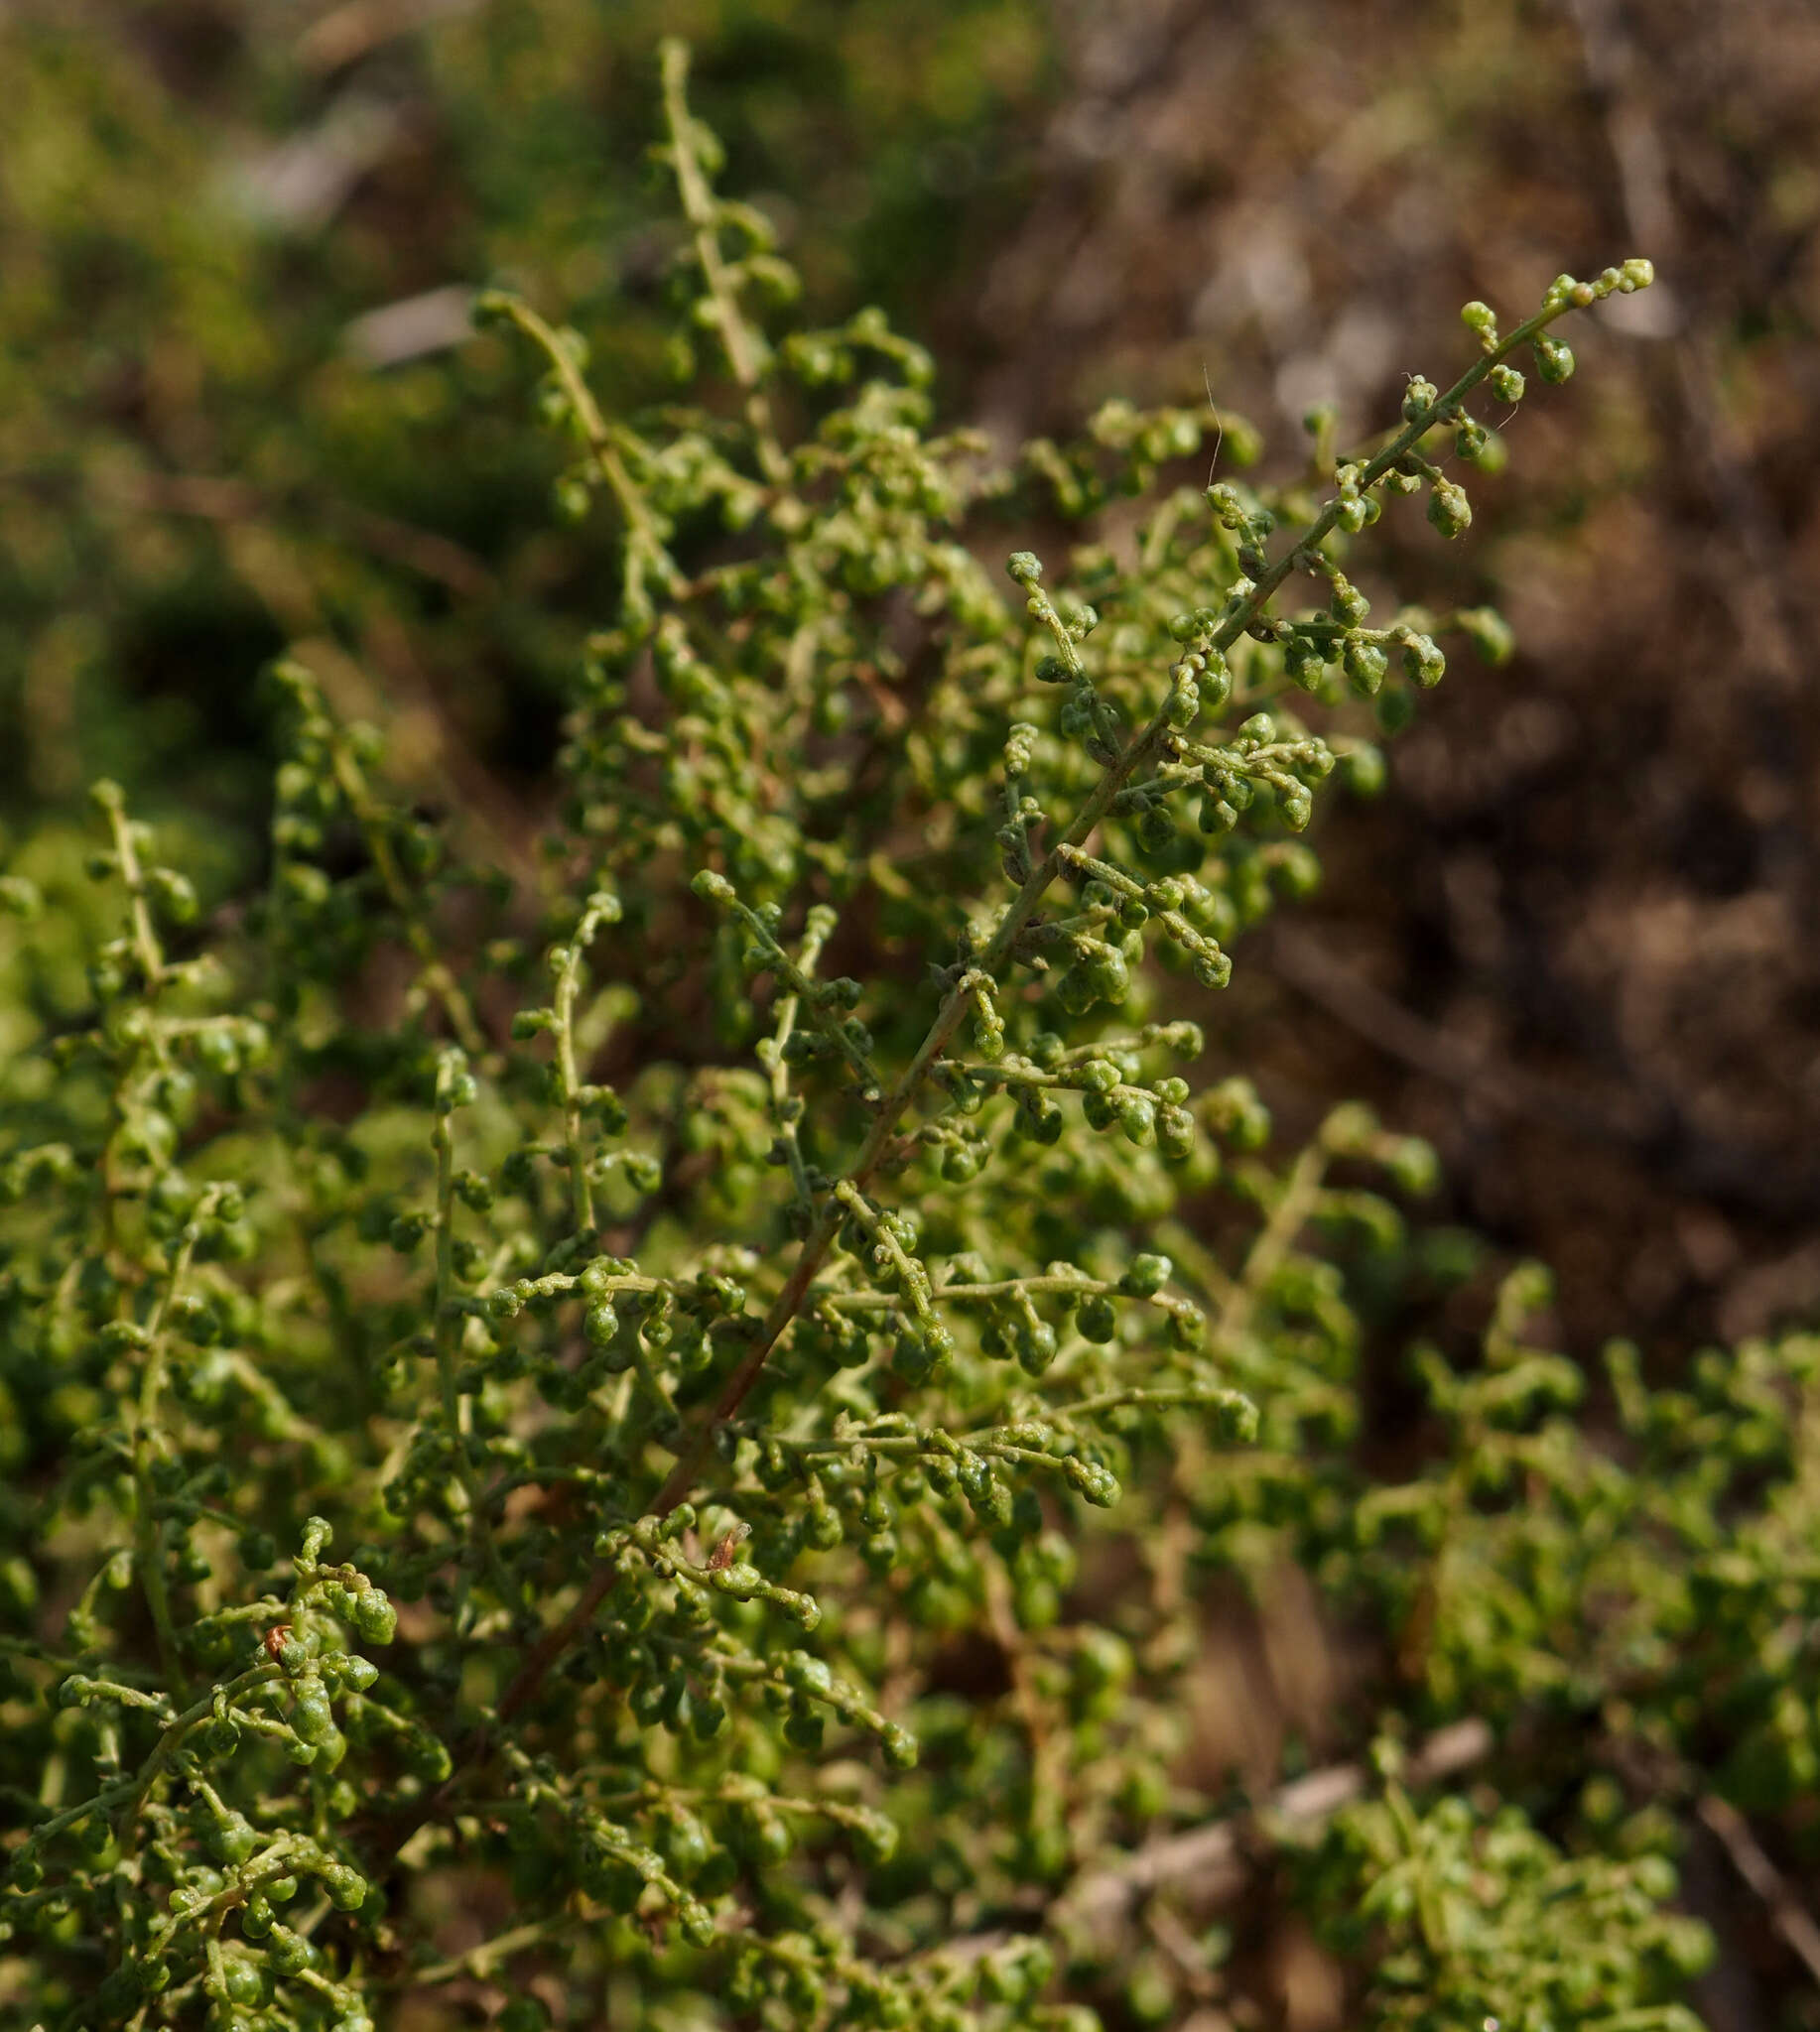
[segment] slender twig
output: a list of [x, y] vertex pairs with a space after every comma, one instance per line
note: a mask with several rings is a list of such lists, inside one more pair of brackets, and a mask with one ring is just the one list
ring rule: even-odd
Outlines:
[[[1198, 1905], [1217, 1905], [1240, 1892], [1251, 1873], [1247, 1849], [1259, 1837], [1303, 1835], [1366, 1793], [1371, 1777], [1365, 1765], [1351, 1762], [1321, 1769], [1281, 1787], [1251, 1815], [1223, 1820], [1153, 1841], [1116, 1862], [1082, 1873], [1045, 1909], [1044, 1930], [1102, 1938], [1127, 1919], [1152, 1895], [1169, 1889], [1191, 1895]], [[1471, 1717], [1440, 1729], [1408, 1757], [1399, 1782], [1416, 1788], [1440, 1782], [1484, 1761], [1493, 1751], [1495, 1735], [1487, 1722]], [[993, 1952], [1013, 1936], [1002, 1927], [964, 1937], [936, 1951], [944, 1958], [973, 1962]]]
[[762, 367], [758, 342], [744, 317], [719, 244], [719, 222], [713, 190], [703, 170], [685, 95], [690, 58], [688, 45], [669, 39], [661, 51], [662, 82], [673, 166], [682, 202], [691, 227], [697, 257], [728, 366], [746, 397], [746, 414], [760, 465], [773, 485], [788, 477], [788, 462], [778, 443], [767, 397], [761, 385]]
[[1820, 1927], [1757, 1842], [1743, 1814], [1715, 1794], [1705, 1794], [1696, 1802], [1695, 1815], [1721, 1843], [1741, 1878], [1761, 1901], [1778, 1936], [1820, 1983]]
[[[1168, 1886], [1188, 1886], [1211, 1903], [1235, 1894], [1245, 1877], [1245, 1821], [1224, 1821], [1150, 1843], [1119, 1863], [1077, 1880], [1058, 1901], [1057, 1917], [1092, 1928], [1113, 1924], [1150, 1893]], [[1370, 1775], [1364, 1763], [1348, 1763], [1325, 1768], [1281, 1787], [1257, 1813], [1254, 1824], [1262, 1830], [1301, 1831], [1322, 1822], [1365, 1793]], [[1484, 1761], [1494, 1748], [1493, 1732], [1485, 1721], [1472, 1717], [1439, 1730], [1409, 1757], [1401, 1778], [1408, 1787], [1432, 1784]]]

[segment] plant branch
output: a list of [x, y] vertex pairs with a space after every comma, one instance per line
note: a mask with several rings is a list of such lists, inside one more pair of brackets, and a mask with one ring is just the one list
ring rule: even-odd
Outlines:
[[[700, 1420], [646, 1512], [659, 1518], [670, 1514], [693, 1489], [715, 1432], [736, 1415], [797, 1313], [830, 1251], [845, 1209], [834, 1192], [828, 1194], [795, 1262], [746, 1350], [706, 1417]], [[1175, 728], [1166, 699], [1139, 735], [1114, 757], [1071, 824], [1021, 886], [976, 964], [978, 970], [996, 977], [1076, 849], [1084, 848], [1130, 778], [1159, 761]], [[863, 1196], [892, 1147], [899, 1123], [962, 1023], [972, 1000], [972, 988], [960, 982], [949, 989], [921, 1045], [877, 1109], [872, 1127], [842, 1186]], [[1577, 305], [1551, 296], [1543, 308], [1476, 361], [1437, 402], [1403, 427], [1363, 468], [1359, 483], [1362, 492], [1376, 482], [1502, 360]], [[1212, 637], [1212, 648], [1224, 654], [1250, 629], [1299, 561], [1340, 527], [1341, 500], [1330, 498], [1309, 528], [1240, 595], [1234, 597]], [[535, 1646], [500, 1704], [501, 1720], [518, 1712], [586, 1624], [614, 1585], [615, 1562], [598, 1563], [573, 1607]], [[563, 372], [561, 349], [539, 319], [552, 357]], [[510, 314], [530, 331], [534, 315], [513, 304]]]

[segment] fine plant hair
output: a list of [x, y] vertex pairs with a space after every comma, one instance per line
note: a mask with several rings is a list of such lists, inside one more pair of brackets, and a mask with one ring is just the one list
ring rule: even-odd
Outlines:
[[[1373, 1479], [1359, 1453], [1361, 1342], [1432, 1256], [1399, 1206], [1433, 1183], [1431, 1152], [1348, 1105], [1287, 1154], [1241, 1072], [1201, 1073], [1204, 1018], [1242, 933], [1320, 879], [1310, 822], [1336, 785], [1365, 796], [1456, 638], [1496, 664], [1511, 640], [1492, 609], [1372, 617], [1352, 561], [1386, 508], [1461, 538], [1526, 384], [1573, 372], [1560, 320], [1651, 279], [1644, 260], [1555, 284], [1519, 324], [1465, 307], [1476, 355], [1449, 388], [1412, 376], [1394, 429], [1348, 455], [1322, 413], [1300, 477], [1152, 490], [1160, 469], [1258, 456], [1239, 419], [1107, 403], [1076, 444], [1031, 443], [1004, 468], [975, 433], [931, 431], [931, 359], [872, 313], [779, 337], [796, 285], [761, 212], [717, 194], [718, 146], [685, 104], [685, 52], [666, 47], [662, 148], [682, 210], [674, 370], [700, 397], [634, 426], [596, 405], [584, 338], [503, 292], [478, 303], [489, 342], [537, 365], [562, 516], [612, 518], [620, 576], [578, 682], [542, 894], [527, 898], [387, 793], [382, 737], [337, 718], [302, 661], [270, 673], [282, 735], [265, 890], [211, 911], [106, 782], [85, 869], [54, 835], [9, 875], [0, 1284], [0, 2020], [20, 2025], [360, 2032], [395, 2023], [1091, 2027], [1171, 2023], [1221, 1988], [1230, 1942], [1145, 1860], [1223, 1809], [1184, 1776], [1204, 1593], [1217, 1576], [1262, 1590], [1291, 1566], [1384, 1652], [1348, 1736], [1369, 1769], [1337, 1814], [1281, 1831], [1284, 1890], [1348, 1973], [1357, 2025], [1673, 2028], [1710, 1942], [1674, 1902], [1679, 1815], [1707, 1794], [1766, 1812], [1820, 1771], [1813, 1646], [1820, 1498], [1810, 1460], [1820, 1349], [1802, 1338], [1704, 1356], [1685, 1390], [1649, 1389], [1633, 1349], [1608, 1355], [1615, 1430], [1598, 1443], [1575, 1417], [1583, 1371], [1529, 1338], [1548, 1293], [1533, 1266], [1503, 1282], [1477, 1360], [1415, 1352], [1436, 1445], [1406, 1482]], [[1496, 1796], [1422, 1761], [1418, 1737], [1469, 1716], [1486, 1728]], [[1011, 524], [1056, 530], [1065, 565], [1011, 553], [1012, 601], [978, 554]]]

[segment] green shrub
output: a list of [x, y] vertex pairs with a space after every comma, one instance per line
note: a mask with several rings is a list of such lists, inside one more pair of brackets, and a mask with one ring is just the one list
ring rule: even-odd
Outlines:
[[[1305, 835], [1324, 787], [1367, 793], [1456, 633], [1497, 662], [1509, 637], [1490, 611], [1370, 619], [1352, 546], [1403, 494], [1448, 538], [1472, 519], [1461, 474], [1499, 463], [1482, 409], [1572, 370], [1558, 319], [1649, 278], [1643, 261], [1555, 286], [1510, 333], [1468, 305], [1479, 357], [1448, 391], [1412, 378], [1398, 430], [1347, 459], [1318, 416], [1309, 471], [1277, 488], [1221, 479], [1118, 510], [1184, 461], [1255, 455], [1237, 419], [1107, 405], [1076, 445], [1032, 444], [1004, 471], [972, 433], [930, 434], [929, 359], [873, 314], [773, 337], [792, 285], [760, 213], [720, 197], [670, 48], [665, 156], [683, 202], [684, 336], [707, 374], [700, 405], [632, 427], [595, 406], [583, 339], [501, 293], [480, 308], [540, 361], [539, 407], [566, 448], [559, 512], [611, 518], [621, 580], [576, 696], [543, 896], [526, 899], [387, 794], [379, 737], [334, 718], [305, 662], [273, 670], [284, 726], [265, 892], [212, 913], [107, 782], [85, 872], [58, 832], [29, 841], [3, 897], [31, 926], [9, 946], [0, 1367], [0, 1781], [12, 1835], [0, 1902], [0, 1999], [27, 2024], [324, 2028], [430, 2022], [995, 2026], [1164, 2022], [1219, 1980], [1216, 1936], [1139, 1949], [1084, 1916], [1154, 1891], [1169, 1837], [1217, 1811], [1182, 1776], [1204, 1585], [1221, 1572], [1262, 1587], [1289, 1561], [1388, 1643], [1353, 1725], [1383, 1781], [1326, 1824], [1288, 1831], [1295, 1894], [1357, 1984], [1358, 2023], [1670, 2026], [1707, 1944], [1673, 1899], [1674, 1807], [1713, 1786], [1751, 1809], [1813, 1782], [1816, 1493], [1803, 1452], [1820, 1352], [1806, 1340], [1709, 1358], [1687, 1392], [1650, 1392], [1617, 1349], [1613, 1444], [1574, 1422], [1581, 1371], [1522, 1338], [1547, 1290], [1532, 1269], [1506, 1281], [1478, 1363], [1418, 1356], [1437, 1446], [1408, 1482], [1374, 1475], [1360, 1441], [1360, 1348], [1393, 1293], [1444, 1265], [1397, 1208], [1433, 1180], [1427, 1149], [1345, 1107], [1284, 1161], [1245, 1079], [1192, 1076], [1232, 943], [1320, 874]], [[1472, 1715], [1492, 1724], [1505, 1804], [1405, 1790], [1395, 1736]], [[1009, 556], [1016, 604], [975, 552], [1003, 527], [1098, 522], [1055, 584], [1033, 552]]]

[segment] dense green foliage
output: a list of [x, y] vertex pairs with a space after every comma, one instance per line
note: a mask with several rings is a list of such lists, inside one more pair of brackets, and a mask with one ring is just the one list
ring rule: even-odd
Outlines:
[[[1221, 479], [1124, 508], [1176, 462], [1255, 453], [1236, 419], [1107, 405], [1076, 445], [1032, 444], [1004, 471], [970, 433], [931, 434], [930, 361], [875, 314], [775, 336], [793, 283], [760, 212], [725, 199], [669, 49], [664, 153], [686, 220], [676, 259], [701, 403], [626, 424], [596, 406], [584, 339], [502, 293], [480, 312], [538, 361], [540, 409], [564, 450], [557, 510], [612, 528], [620, 586], [577, 690], [542, 896], [459, 860], [386, 781], [378, 736], [336, 717], [306, 659], [272, 671], [284, 731], [266, 890], [198, 928], [195, 889], [106, 781], [87, 870], [46, 832], [10, 875], [0, 1372], [0, 1782], [10, 1836], [0, 1905], [0, 2007], [29, 2025], [365, 2028], [447, 1995], [445, 2022], [595, 2022], [1060, 2026], [1179, 2017], [1222, 1943], [1135, 1949], [1080, 1922], [1081, 1889], [1218, 1809], [1180, 1776], [1205, 1584], [1302, 1568], [1343, 1616], [1390, 1634], [1376, 1789], [1299, 1842], [1294, 1893], [1355, 1976], [1362, 2024], [1670, 2027], [1706, 1935], [1673, 1909], [1673, 1804], [1714, 1786], [1747, 1808], [1816, 1775], [1814, 1344], [1754, 1345], [1703, 1362], [1686, 1392], [1652, 1391], [1614, 1349], [1610, 1445], [1576, 1421], [1582, 1372], [1524, 1339], [1547, 1281], [1513, 1274], [1473, 1364], [1419, 1352], [1434, 1458], [1385, 1479], [1360, 1445], [1359, 1353], [1395, 1291], [1445, 1270], [1395, 1205], [1430, 1182], [1430, 1153], [1348, 1107], [1286, 1158], [1242, 1076], [1196, 1077], [1203, 1013], [1241, 932], [1320, 877], [1304, 833], [1334, 785], [1367, 794], [1456, 633], [1497, 662], [1509, 637], [1490, 610], [1372, 618], [1350, 571], [1356, 542], [1405, 495], [1450, 539], [1472, 520], [1462, 475], [1502, 462], [1487, 415], [1573, 371], [1558, 320], [1649, 279], [1643, 261], [1556, 285], [1514, 330], [1468, 305], [1479, 355], [1449, 390], [1412, 378], [1396, 430], [1349, 458], [1317, 415], [1307, 473], [1270, 489]], [[1499, 1732], [1511, 1804], [1404, 1790], [1395, 1736], [1470, 1714]], [[1016, 550], [1011, 604], [976, 554], [1013, 523], [1092, 524], [1058, 575]]]

